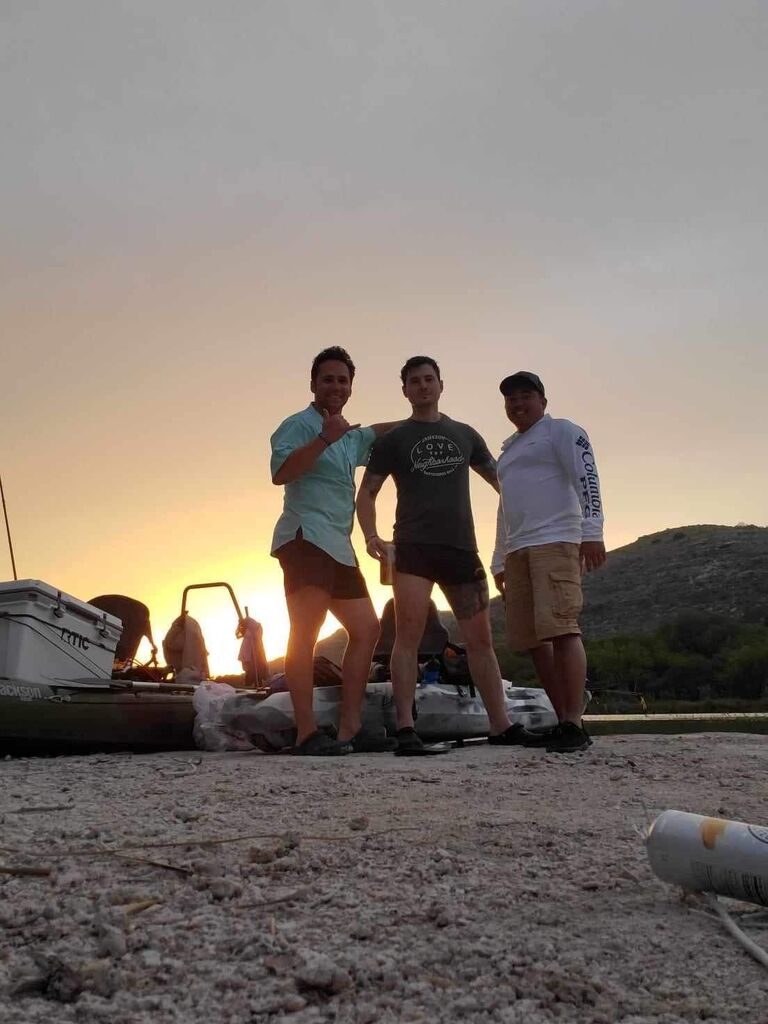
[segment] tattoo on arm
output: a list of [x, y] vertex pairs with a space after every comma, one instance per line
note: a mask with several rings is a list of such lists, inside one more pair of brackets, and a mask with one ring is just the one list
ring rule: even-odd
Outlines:
[[380, 490], [386, 478], [384, 476], [378, 475], [366, 470], [361, 485], [361, 490], [366, 491], [374, 499]]
[[492, 458], [484, 462], [471, 467], [498, 492], [497, 468], [496, 460]]

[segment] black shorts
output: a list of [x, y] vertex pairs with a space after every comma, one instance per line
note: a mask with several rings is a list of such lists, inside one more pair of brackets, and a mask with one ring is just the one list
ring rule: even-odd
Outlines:
[[480, 582], [486, 578], [486, 573], [477, 552], [439, 544], [395, 543], [395, 569], [400, 572], [423, 577], [442, 586], [453, 586]]
[[284, 589], [287, 596], [302, 588], [310, 586], [317, 587], [325, 591], [335, 600], [368, 598], [367, 586], [358, 566], [351, 566], [340, 563], [322, 549], [299, 537], [283, 545], [274, 552], [280, 563], [284, 576]]

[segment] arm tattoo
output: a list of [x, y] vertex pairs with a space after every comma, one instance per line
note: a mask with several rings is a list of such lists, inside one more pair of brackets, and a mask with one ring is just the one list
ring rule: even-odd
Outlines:
[[372, 498], [376, 496], [381, 488], [386, 479], [384, 476], [378, 475], [366, 470], [361, 485], [361, 489], [365, 490]]

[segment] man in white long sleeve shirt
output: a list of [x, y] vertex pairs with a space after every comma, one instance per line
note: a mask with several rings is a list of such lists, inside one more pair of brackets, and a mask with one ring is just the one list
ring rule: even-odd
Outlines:
[[528, 738], [528, 745], [545, 745], [549, 752], [570, 752], [586, 748], [591, 742], [581, 723], [586, 675], [586, 659], [577, 617], [582, 607], [581, 573], [604, 565], [603, 510], [595, 458], [586, 430], [566, 419], [554, 419], [546, 413], [547, 400], [541, 378], [529, 371], [519, 371], [500, 382], [506, 414], [517, 429], [504, 443], [497, 465], [500, 499], [496, 546], [491, 567], [496, 584], [505, 601], [508, 637], [512, 649], [530, 651], [538, 675], [558, 715], [559, 725], [544, 738]]

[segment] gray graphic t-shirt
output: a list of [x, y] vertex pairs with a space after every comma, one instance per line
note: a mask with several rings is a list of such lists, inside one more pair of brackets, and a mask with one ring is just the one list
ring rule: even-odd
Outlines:
[[394, 537], [395, 543], [441, 544], [472, 551], [477, 549], [470, 503], [469, 467], [489, 462], [492, 458], [483, 438], [471, 427], [442, 415], [437, 423], [408, 420], [379, 438], [373, 445], [367, 469], [373, 474], [393, 477], [397, 488], [397, 503]]

